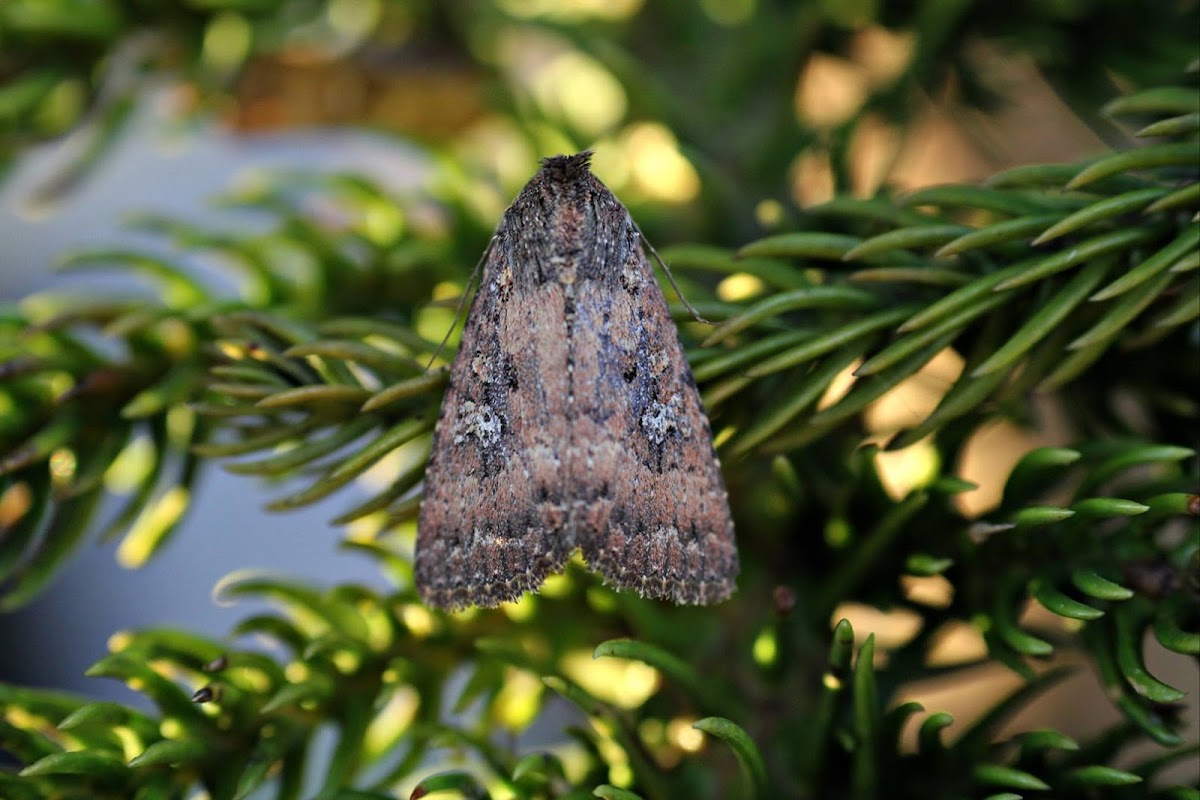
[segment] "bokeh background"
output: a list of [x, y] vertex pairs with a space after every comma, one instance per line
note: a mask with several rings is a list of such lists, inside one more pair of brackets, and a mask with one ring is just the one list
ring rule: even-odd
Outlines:
[[[468, 218], [462, 258], [481, 242], [541, 156], [593, 147], [595, 171], [632, 210], [656, 246], [696, 241], [729, 247], [803, 221], [805, 209], [845, 192], [860, 196], [980, 179], [1012, 165], [1082, 159], [1104, 152], [1124, 136], [1093, 110], [1125, 81], [1149, 82], [1188, 63], [1188, 42], [1178, 31], [1197, 19], [1195, 3], [1107, 4], [913, 3], [596, 0], [422, 3], [373, 0], [244, 3], [197, 2], [141, 13], [139, 4], [23, 1], [0, 7], [1, 66], [41, 76], [39, 98], [0, 132], [5, 171], [0, 189], [0, 302], [37, 305], [41, 292], [138, 292], [120, 274], [56, 272], [64, 254], [85, 247], [162, 247], [161, 240], [125, 225], [130, 216], [147, 212], [230, 229], [255, 229], [257, 216], [213, 202], [276, 171], [362, 172], [399, 196], [427, 199], [428, 225], [440, 225], [438, 201], [451, 195]], [[219, 637], [251, 609], [215, 604], [211, 589], [228, 573], [253, 567], [383, 588], [386, 582], [371, 561], [338, 549], [328, 502], [285, 514], [266, 513], [262, 483], [212, 469], [201, 479], [192, 508], [169, 543], [144, 564], [117, 542], [88, 543], [35, 602], [0, 617], [0, 680], [140, 703], [118, 683], [82, 678], [116, 630], [172, 625]], [[1067, 444], [1071, 432], [1061, 409], [1050, 400], [1036, 410], [1037, 429], [1001, 422], [979, 430], [957, 474], [980, 485], [959, 499], [972, 516], [995, 507], [1004, 477], [1023, 453], [1040, 444]], [[1118, 719], [1093, 674], [1085, 667], [1013, 726], [1049, 725], [1081, 737]], [[962, 368], [962, 359], [950, 350], [872, 408], [867, 426], [887, 432], [922, 419]], [[905, 693], [966, 723], [1020, 681], [996, 664], [955, 680], [914, 685]], [[892, 648], [913, 635], [913, 617], [845, 603], [835, 613]], [[931, 470], [932, 444], [881, 456], [882, 476], [899, 497]], [[1149, 646], [1148, 666], [1174, 686], [1200, 687], [1195, 661]], [[942, 643], [951, 661], [984, 651], [979, 633], [968, 625]], [[716, 287], [720, 299], [735, 301], [758, 288], [735, 275]], [[429, 336], [452, 321], [450, 307], [424, 321]], [[1186, 738], [1198, 736], [1197, 705], [1189, 702]], [[931, 578], [912, 587], [935, 596], [946, 588]], [[110, 47], [112, 53], [96, 63], [88, 54]]]

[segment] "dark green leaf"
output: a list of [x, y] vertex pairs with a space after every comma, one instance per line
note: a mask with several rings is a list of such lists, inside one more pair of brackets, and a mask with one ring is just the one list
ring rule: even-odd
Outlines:
[[729, 720], [717, 717], [708, 717], [695, 722], [692, 727], [723, 740], [733, 751], [751, 788], [752, 797], [765, 797], [767, 782], [766, 768], [756, 745], [744, 730]]

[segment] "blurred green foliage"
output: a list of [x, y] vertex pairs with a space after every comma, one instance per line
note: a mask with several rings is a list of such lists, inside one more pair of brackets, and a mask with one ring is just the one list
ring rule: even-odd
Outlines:
[[[431, 223], [428, 197], [398, 197], [361, 175], [285, 174], [223, 199], [267, 221], [252, 232], [148, 215], [133, 223], [164, 246], [71, 253], [68, 269], [117, 268], [151, 285], [154, 298], [39, 296], [0, 311], [0, 604], [12, 609], [38, 594], [87, 536], [120, 537], [119, 558], [138, 565], [167, 543], [192, 502], [205, 501], [197, 480], [209, 463], [288, 484], [268, 506], [281, 512], [331, 496], [372, 470], [388, 479], [339, 515], [347, 546], [371, 556], [394, 588], [386, 591], [251, 573], [228, 578], [223, 597], [268, 599], [276, 610], [247, 618], [222, 642], [171, 629], [122, 633], [91, 674], [123, 681], [148, 697], [153, 711], [0, 685], [1, 797], [32, 798], [284, 797], [594, 797], [1200, 797], [1160, 773], [1198, 753], [1181, 735], [1187, 688], [1167, 685], [1145, 667], [1147, 642], [1183, 656], [1200, 657], [1200, 500], [1196, 496], [1200, 369], [1200, 112], [1195, 3], [655, 3], [423, 3], [200, 0], [184, 3], [13, 0], [0, 6], [0, 158], [68, 129], [91, 142], [42, 193], [52, 199], [85, 177], [140, 96], [167, 74], [191, 88], [195, 110], [225, 108], [255, 58], [313, 48], [333, 59], [378, 63], [411, 47], [449, 59], [483, 82], [486, 111], [530, 154], [619, 141], [626, 124], [661, 123], [698, 176], [699, 196], [675, 207], [634, 196], [630, 204], [712, 328], [675, 309], [726, 463], [744, 570], [738, 596], [715, 609], [674, 608], [611, 591], [575, 565], [538, 595], [497, 611], [442, 615], [423, 608], [411, 587], [413, 521], [444, 374], [425, 367], [496, 216], [488, 210], [534, 169], [512, 176], [463, 135], [428, 139], [438, 209]], [[1003, 101], [996, 56], [1026, 59], [1113, 150], [1083, 163], [1024, 165], [974, 183], [852, 197], [851, 139], [872, 114], [904, 128], [924, 94], [952, 96], [954, 108], [988, 110]], [[796, 114], [797, 78], [819, 53], [845, 56], [869, 29], [911, 36], [911, 58], [840, 123], [811, 125]], [[1007, 476], [999, 506], [974, 519], [957, 502], [973, 486], [954, 474], [975, 433], [997, 418], [1035, 427], [1034, 395], [1065, 407], [1076, 444], [1031, 450]], [[512, 45], [541, 37], [599, 67], [625, 100], [596, 128], [547, 102], [512, 67]], [[1120, 720], [1088, 739], [1007, 726], [1071, 669], [1057, 655], [1076, 652], [1100, 677]], [[1022, 683], [967, 726], [903, 699], [917, 681], [966, 679], [983, 663], [1007, 665]], [[930, 412], [882, 435], [864, 413], [951, 347], [964, 364]], [[892, 644], [833, 616], [848, 601], [909, 614], [920, 622], [907, 640]], [[795, 208], [789, 172], [802, 152], [826, 160], [838, 196], [817, 207]], [[929, 468], [898, 493], [881, 476], [881, 449], [930, 453]], [[964, 626], [983, 639], [987, 654], [939, 661], [939, 641]], [[512, 737], [540, 718], [562, 726], [559, 746], [528, 752]], [[232, 296], [195, 265], [202, 254], [236, 280]], [[934, 601], [910, 590], [919, 581], [944, 587]], [[858, 380], [838, 395], [829, 388], [851, 368]], [[763, 201], [779, 212], [764, 227]]]

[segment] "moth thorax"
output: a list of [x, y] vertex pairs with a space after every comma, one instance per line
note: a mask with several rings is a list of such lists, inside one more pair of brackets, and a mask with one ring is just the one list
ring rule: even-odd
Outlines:
[[576, 259], [562, 255], [555, 255], [550, 257], [550, 263], [554, 270], [557, 277], [558, 282], [565, 286], [571, 287], [575, 284], [577, 276], [577, 263]]

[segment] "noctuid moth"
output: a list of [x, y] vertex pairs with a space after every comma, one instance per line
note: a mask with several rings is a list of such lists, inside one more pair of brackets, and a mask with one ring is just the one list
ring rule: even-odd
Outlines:
[[590, 152], [549, 157], [505, 213], [484, 256], [481, 280], [464, 327], [435, 432], [420, 511], [415, 561], [415, 583], [425, 602], [437, 607], [494, 606], [536, 589], [579, 548], [588, 565], [613, 586], [680, 603], [704, 604], [722, 601], [733, 592], [738, 560], [729, 506], [708, 423], [664, 297], [641, 246], [641, 233], [622, 203], [589, 171]]

